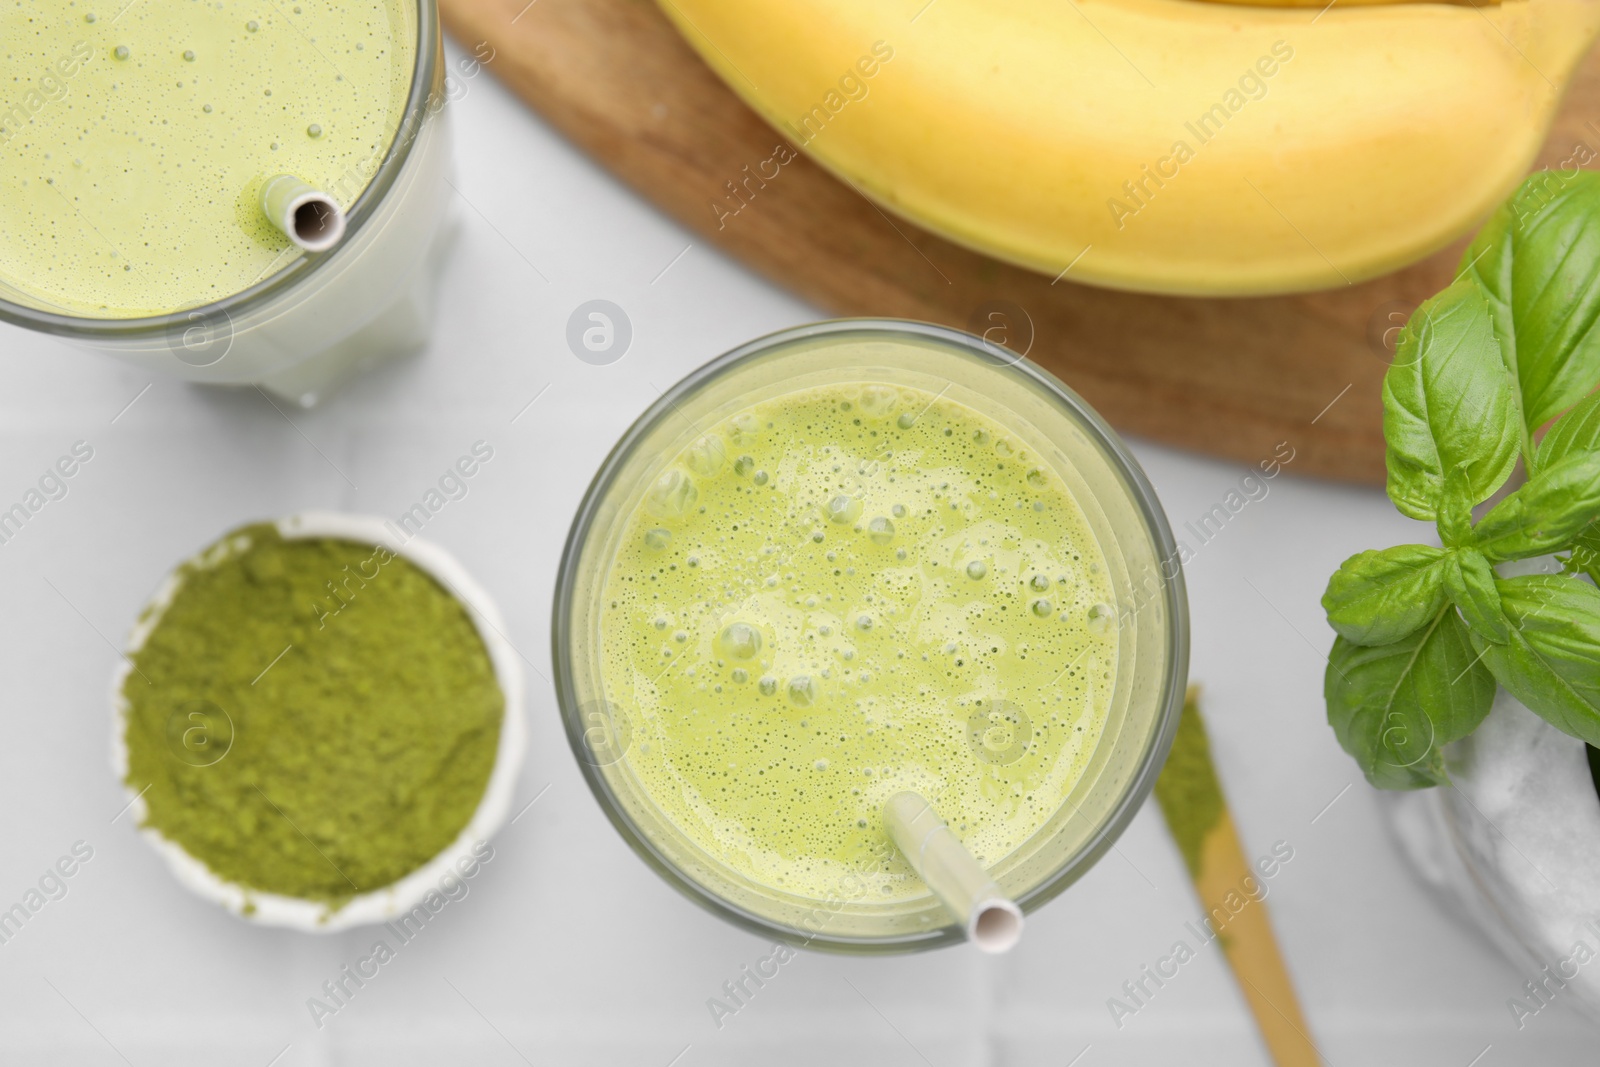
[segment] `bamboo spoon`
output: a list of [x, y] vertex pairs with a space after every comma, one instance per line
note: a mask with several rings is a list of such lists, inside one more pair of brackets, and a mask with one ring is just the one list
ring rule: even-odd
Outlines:
[[[1190, 686], [1171, 754], [1154, 790], [1169, 827], [1180, 848], [1199, 897], [1277, 1067], [1316, 1067], [1324, 1060], [1313, 1043], [1272, 930], [1264, 898], [1257, 900], [1242, 887], [1259, 883], [1259, 873], [1247, 862], [1219, 785], [1199, 710], [1197, 686]], [[1225, 902], [1230, 896], [1249, 902], [1236, 910]]]

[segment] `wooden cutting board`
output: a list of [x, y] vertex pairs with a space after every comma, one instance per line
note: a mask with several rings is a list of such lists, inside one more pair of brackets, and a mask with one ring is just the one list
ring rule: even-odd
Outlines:
[[[1389, 277], [1317, 294], [1249, 299], [1152, 297], [1061, 282], [988, 258], [886, 214], [803, 157], [789, 164], [734, 216], [720, 220], [713, 204], [732, 207], [725, 184], [771, 156], [782, 139], [717, 79], [648, 0], [440, 0], [446, 27], [470, 51], [493, 56], [489, 68], [563, 134], [682, 224], [792, 291], [835, 314], [911, 317], [969, 329], [1003, 327], [1006, 341], [1061, 377], [1123, 432], [1253, 465], [1286, 441], [1296, 450], [1292, 471], [1357, 482], [1383, 481], [1380, 389], [1394, 330], [1418, 303], [1450, 281], [1462, 244]], [[1559, 164], [1579, 142], [1600, 153], [1600, 57], [1592, 54], [1578, 74], [1539, 165]]]

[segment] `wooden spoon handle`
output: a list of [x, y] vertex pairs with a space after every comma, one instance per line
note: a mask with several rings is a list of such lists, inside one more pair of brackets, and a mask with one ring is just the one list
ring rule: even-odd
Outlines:
[[1157, 799], [1181, 851], [1205, 913], [1203, 934], [1220, 943], [1277, 1067], [1317, 1067], [1324, 1059], [1314, 1045], [1271, 926], [1266, 902], [1266, 881], [1277, 863], [1286, 862], [1293, 854], [1262, 859], [1265, 869], [1258, 871], [1246, 858], [1218, 782], [1198, 705], [1198, 687], [1190, 686], [1174, 747], [1156, 787]]

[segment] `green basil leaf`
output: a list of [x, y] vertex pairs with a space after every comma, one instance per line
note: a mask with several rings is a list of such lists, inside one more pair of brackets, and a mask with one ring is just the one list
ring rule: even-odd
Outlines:
[[1546, 434], [1538, 449], [1536, 467], [1542, 470], [1575, 453], [1600, 451], [1600, 393], [1593, 393], [1557, 420]]
[[1459, 465], [1447, 471], [1442, 495], [1437, 505], [1436, 525], [1442, 542], [1446, 547], [1455, 548], [1472, 545], [1474, 541], [1472, 522], [1472, 491], [1468, 483], [1468, 473], [1465, 465]]
[[1513, 379], [1501, 361], [1486, 298], [1475, 282], [1463, 279], [1420, 306], [1402, 332], [1394, 363], [1385, 376], [1383, 390], [1388, 492], [1398, 509], [1414, 519], [1434, 519], [1444, 491], [1447, 471], [1462, 466], [1469, 506], [1486, 498], [1505, 481], [1515, 466], [1522, 444]]
[[1600, 747], [1600, 589], [1582, 580], [1552, 575], [1531, 575], [1498, 581], [1502, 605], [1512, 624], [1508, 642], [1494, 645], [1472, 635], [1495, 679], [1522, 703], [1560, 730]]
[[1522, 414], [1529, 434], [1585, 396], [1600, 378], [1600, 190], [1600, 174], [1584, 170], [1574, 174], [1541, 172], [1533, 177], [1490, 219], [1463, 255], [1463, 274], [1477, 281], [1489, 298], [1495, 331], [1508, 367], [1512, 367], [1520, 385]]
[[1331, 578], [1322, 600], [1330, 624], [1341, 637], [1358, 645], [1387, 645], [1423, 627], [1438, 613], [1445, 601], [1445, 576], [1449, 554], [1443, 550], [1422, 545], [1403, 545], [1381, 551], [1365, 551], [1347, 560]]
[[1476, 547], [1492, 560], [1499, 561], [1543, 555], [1570, 544], [1576, 536], [1600, 516], [1600, 452], [1579, 451], [1565, 456], [1539, 473], [1500, 502], [1474, 527], [1473, 538]]
[[1368, 647], [1336, 638], [1324, 679], [1329, 721], [1342, 747], [1355, 759], [1370, 783], [1381, 788], [1412, 789], [1448, 782], [1440, 747], [1473, 731], [1487, 714], [1495, 693], [1494, 679], [1478, 659], [1464, 625], [1454, 611], [1442, 611], [1429, 626], [1391, 645]]
[[1565, 573], [1585, 573], [1594, 581], [1600, 584], [1600, 522], [1587, 527], [1577, 535], [1571, 546], [1571, 551], [1565, 562]]
[[1489, 562], [1481, 552], [1464, 548], [1453, 555], [1445, 575], [1445, 584], [1450, 599], [1457, 607], [1472, 631], [1496, 643], [1502, 643], [1508, 639], [1509, 624], [1504, 614], [1496, 584], [1496, 576]]

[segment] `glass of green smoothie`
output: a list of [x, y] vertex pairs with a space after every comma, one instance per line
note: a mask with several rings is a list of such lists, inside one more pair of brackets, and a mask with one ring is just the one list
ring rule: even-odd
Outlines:
[[436, 0], [359, 0], [338, 4], [90, 3], [16, 6], [0, 12], [0, 51], [13, 78], [0, 91], [0, 319], [52, 334], [142, 367], [205, 383], [256, 384], [306, 406], [370, 362], [421, 347], [430, 328], [434, 268], [446, 230], [450, 152], [442, 119], [447, 90]]
[[1017, 355], [962, 332], [914, 322], [848, 319], [787, 330], [732, 350], [675, 385], [633, 425], [603, 464], [573, 523], [558, 578], [553, 625], [557, 693], [571, 743], [590, 786], [617, 830], [660, 875], [700, 905], [766, 937], [848, 953], [898, 952], [945, 945], [966, 935], [890, 842], [882, 812], [895, 794], [923, 796], [1011, 899], [1027, 912], [1062, 892], [1114, 843], [1152, 787], [1177, 724], [1187, 676], [1187, 607], [1175, 543], [1149, 482], [1116, 434], [1069, 388]]

